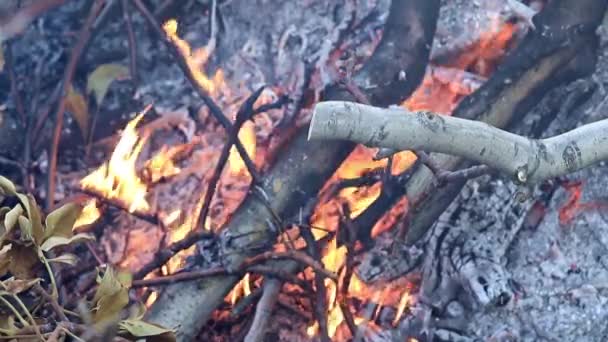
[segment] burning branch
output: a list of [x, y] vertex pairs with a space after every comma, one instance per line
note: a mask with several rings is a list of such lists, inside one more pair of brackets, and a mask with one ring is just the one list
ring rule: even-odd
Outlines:
[[488, 165], [512, 177], [520, 183], [538, 183], [545, 180], [571, 173], [608, 158], [608, 120], [603, 120], [583, 126], [563, 134], [547, 139], [532, 139], [514, 134], [477, 121], [439, 115], [428, 112], [411, 113], [404, 109], [386, 109], [348, 102], [331, 101], [317, 104], [309, 130], [309, 139], [344, 139], [375, 147], [386, 147], [400, 150], [409, 149], [417, 149], [454, 155]]
[[[355, 146], [347, 141], [334, 144], [312, 144], [306, 141], [306, 130], [300, 130], [288, 148], [283, 150], [278, 159], [260, 184], [267, 196], [267, 203], [263, 203], [255, 196], [248, 196], [222, 232], [219, 238], [225, 256], [224, 263], [236, 268], [261, 245], [270, 245], [275, 240], [277, 232], [267, 223], [273, 220], [274, 213], [284, 220], [291, 217], [311, 199], [316, 197], [320, 188]], [[435, 29], [440, 1], [417, 0], [413, 1], [392, 1], [382, 40], [373, 55], [353, 78], [357, 85], [363, 89], [373, 105], [386, 105], [401, 101], [416, 88], [423, 75]], [[161, 294], [149, 312], [151, 320], [169, 326], [179, 326], [178, 337], [186, 340], [193, 339], [204, 322], [208, 320], [215, 308], [222, 303], [224, 297], [238, 281], [238, 277], [231, 275], [172, 285]], [[327, 99], [352, 99], [351, 94], [339, 87], [331, 87], [327, 92]], [[404, 71], [408, 78], [398, 78]]]

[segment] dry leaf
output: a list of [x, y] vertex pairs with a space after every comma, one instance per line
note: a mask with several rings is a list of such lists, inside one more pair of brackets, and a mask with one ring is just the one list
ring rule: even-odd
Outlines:
[[87, 93], [93, 92], [96, 98], [97, 106], [101, 104], [108, 90], [110, 85], [114, 80], [126, 78], [128, 75], [129, 71], [127, 67], [117, 64], [104, 64], [97, 67], [89, 76], [87, 82]]
[[9, 270], [13, 276], [22, 279], [33, 279], [36, 272], [35, 266], [39, 264], [39, 258], [37, 252], [33, 248], [16, 244], [13, 244], [11, 248], [8, 252], [10, 262], [9, 265]]
[[171, 342], [177, 340], [173, 331], [154, 324], [148, 323], [141, 320], [135, 320], [131, 319], [129, 320], [124, 320], [119, 323], [119, 335], [130, 340], [139, 340], [145, 337], [147, 342]]
[[73, 203], [68, 203], [50, 213], [46, 218], [45, 237], [46, 238], [53, 236], [58, 236], [68, 238], [73, 236], [72, 228], [74, 227], [74, 224], [82, 212], [83, 206]]
[[14, 294], [18, 294], [25, 291], [30, 289], [34, 285], [40, 282], [42, 280], [39, 278], [28, 280], [11, 278], [2, 282], [6, 291]]
[[86, 100], [83, 95], [78, 92], [74, 87], [70, 85], [68, 92], [66, 96], [66, 109], [71, 112], [79, 127], [81, 131], [84, 140], [88, 138], [89, 123], [89, 119], [88, 106]]

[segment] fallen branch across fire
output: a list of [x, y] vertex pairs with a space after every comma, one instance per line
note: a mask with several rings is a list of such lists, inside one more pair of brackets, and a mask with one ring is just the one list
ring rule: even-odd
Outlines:
[[608, 119], [583, 126], [557, 136], [545, 139], [531, 139], [508, 132], [478, 121], [470, 120], [424, 112], [412, 113], [402, 108], [396, 109], [387, 109], [340, 101], [329, 101], [317, 104], [312, 119], [309, 132], [309, 139], [343, 139], [364, 144], [370, 147], [385, 147], [399, 150], [412, 149], [443, 153], [458, 156], [485, 164], [510, 176], [520, 183], [535, 183], [574, 172], [608, 158]]

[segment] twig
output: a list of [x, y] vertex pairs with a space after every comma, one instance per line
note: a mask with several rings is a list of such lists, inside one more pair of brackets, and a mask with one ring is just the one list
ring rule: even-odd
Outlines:
[[61, 133], [63, 126], [63, 119], [66, 108], [66, 95], [71, 84], [78, 62], [91, 34], [91, 28], [97, 16], [103, 7], [105, 0], [96, 0], [93, 4], [83, 26], [78, 35], [77, 42], [72, 51], [66, 68], [63, 75], [61, 96], [55, 118], [52, 142], [49, 151], [49, 164], [47, 184], [46, 208], [51, 208], [54, 202], [55, 182], [58, 153], [58, 149]]
[[268, 279], [264, 281], [263, 289], [263, 293], [257, 305], [254, 319], [248, 332], [244, 339], [245, 342], [260, 342], [265, 340], [265, 334], [268, 324], [270, 318], [276, 303], [283, 284], [279, 279]]
[[[313, 299], [315, 316], [319, 326], [319, 330], [320, 340], [324, 342], [330, 341], [328, 331], [327, 310], [328, 308], [326, 290], [323, 275], [315, 271], [314, 285], [315, 283], [315, 293], [316, 295]], [[321, 257], [320, 253], [313, 235], [310, 229], [301, 229], [300, 230], [302, 238], [305, 240], [308, 252], [313, 259], [320, 263]]]
[[358, 331], [351, 311], [348, 304], [348, 291], [353, 273], [354, 269], [354, 265], [355, 245], [357, 237], [357, 233], [352, 221], [350, 218], [350, 210], [347, 204], [343, 204], [342, 222], [345, 229], [346, 241], [345, 245], [347, 249], [344, 274], [342, 286], [340, 289], [338, 300], [339, 305], [352, 336], [354, 337]]
[[30, 5], [11, 15], [9, 20], [1, 25], [0, 26], [0, 42], [10, 39], [24, 30], [27, 25], [37, 17], [43, 14], [53, 8], [62, 5], [66, 0], [46, 0], [44, 1], [35, 1]]
[[51, 296], [40, 284], [35, 284], [33, 288], [38, 294], [39, 294], [50, 304], [57, 316], [61, 321], [68, 322], [70, 321], [63, 311], [63, 309], [59, 304], [56, 299]]
[[359, 104], [335, 101], [317, 103], [309, 132], [309, 139], [346, 139], [372, 146], [379, 146], [400, 149], [420, 149], [463, 157], [489, 166], [512, 177], [519, 183], [537, 183], [544, 180], [571, 173], [603, 160], [608, 160], [608, 120], [601, 120], [548, 139], [532, 139], [514, 134], [477, 121], [423, 112], [405, 114], [403, 109], [383, 109]]
[[493, 170], [485, 165], [475, 165], [464, 169], [453, 171], [443, 170], [434, 158], [425, 152], [421, 151], [415, 151], [416, 154], [421, 162], [431, 170], [437, 179], [439, 185], [441, 185], [450, 182], [467, 180], [481, 176], [489, 173]]
[[136, 211], [130, 211], [124, 203], [117, 199], [107, 198], [93, 191], [85, 189], [79, 189], [79, 191], [86, 195], [94, 198], [101, 202], [120, 210], [125, 212], [137, 218], [147, 222], [153, 225], [157, 225], [162, 222], [155, 213], [147, 213]]
[[12, 50], [12, 41], [8, 41], [5, 43], [4, 54], [5, 66], [8, 73], [9, 78], [10, 82], [10, 89], [11, 95], [15, 104], [16, 109], [21, 121], [22, 126], [26, 126], [26, 117], [25, 108], [21, 97], [19, 91], [17, 76], [15, 72], [14, 65]]
[[253, 106], [265, 87], [261, 87], [251, 95], [241, 106], [236, 116], [235, 123], [230, 129], [228, 139], [222, 150], [215, 169], [210, 180], [204, 196], [204, 201], [198, 218], [198, 222], [194, 227], [205, 227], [206, 220], [211, 206], [211, 202], [224, 167], [228, 160], [230, 153], [232, 147], [238, 139], [238, 134], [243, 124], [252, 118], [254, 114]]
[[156, 278], [148, 279], [140, 279], [138, 275], [140, 272], [133, 276], [136, 280], [132, 281], [132, 287], [142, 287], [175, 284], [173, 283], [221, 275], [242, 275], [250, 271], [263, 270], [267, 274], [280, 277], [287, 277], [284, 273], [269, 268], [253, 267], [269, 260], [286, 259], [291, 259], [310, 267], [317, 272], [337, 282], [337, 275], [325, 269], [321, 264], [302, 252], [294, 250], [285, 252], [266, 252], [246, 260], [237, 270], [229, 270], [223, 267], [215, 267], [204, 270], [187, 272]]
[[[139, 82], [137, 81], [139, 80], [137, 66], [137, 46], [135, 34], [133, 28], [132, 17], [130, 9], [127, 0], [121, 0], [121, 3], [123, 15], [123, 20], [125, 24], [127, 31], [128, 36], [129, 56], [129, 69], [132, 82], [134, 87], [136, 88]], [[98, 106], [101, 104], [97, 104]]]
[[211, 239], [216, 237], [216, 235], [208, 231], [198, 231], [190, 234], [185, 238], [174, 243], [169, 246], [158, 251], [155, 255], [153, 260], [146, 264], [137, 272], [133, 275], [134, 279], [142, 279], [149, 273], [165, 264], [173, 256], [181, 251], [190, 247], [200, 240], [207, 239]]

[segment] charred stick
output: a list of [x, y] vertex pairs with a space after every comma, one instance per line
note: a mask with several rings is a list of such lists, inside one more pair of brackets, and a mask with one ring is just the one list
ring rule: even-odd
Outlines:
[[[290, 259], [310, 267], [317, 272], [335, 281], [337, 280], [337, 276], [323, 268], [323, 266], [304, 253], [293, 250], [286, 252], [266, 252], [249, 259], [237, 270], [229, 270], [223, 267], [214, 267], [209, 269], [197, 271], [185, 272], [157, 278], [133, 280], [132, 287], [140, 287], [164, 285], [169, 285], [178, 282], [186, 281], [220, 275], [243, 275], [250, 271], [261, 270], [266, 274], [279, 277], [286, 277], [282, 272], [271, 269], [258, 266], [253, 267], [267, 261], [272, 260]], [[134, 278], [138, 278], [137, 273]]]
[[62, 321], [67, 322], [71, 322], [65, 314], [62, 307], [61, 307], [57, 301], [57, 299], [52, 296], [39, 284], [35, 284], [33, 288], [35, 292], [36, 292], [44, 298], [51, 306], [53, 310], [57, 315], [58, 318]]
[[248, 307], [252, 304], [262, 296], [264, 291], [264, 286], [255, 289], [247, 296], [242, 298], [232, 307], [230, 315], [232, 318], [236, 318], [242, 315]]
[[337, 275], [331, 272], [324, 268], [323, 264], [309, 256], [309, 255], [303, 252], [296, 250], [290, 250], [283, 252], [265, 252], [251, 258], [244, 263], [249, 265], [259, 263], [263, 261], [272, 260], [289, 259], [294, 260], [302, 264], [312, 268], [315, 272], [320, 274], [327, 278], [337, 281], [338, 279]]
[[[314, 308], [315, 316], [317, 320], [319, 327], [320, 340], [324, 342], [330, 341], [328, 333], [327, 308], [328, 304], [327, 301], [326, 290], [323, 276], [316, 271], [314, 277], [315, 291], [316, 297], [315, 295], [313, 302], [315, 303]], [[313, 259], [317, 260], [317, 262], [321, 263], [321, 257], [320, 252], [314, 237], [310, 229], [301, 229], [300, 230], [302, 236], [306, 243], [308, 252]]]
[[354, 268], [355, 245], [357, 237], [357, 232], [350, 217], [350, 209], [345, 203], [343, 206], [342, 222], [345, 229], [346, 237], [345, 236], [346, 243], [345, 245], [347, 249], [344, 274], [342, 286], [341, 285], [338, 301], [348, 327], [353, 337], [357, 334], [357, 328], [352, 313], [348, 304], [348, 291], [353, 274]]
[[61, 5], [66, 1], [64, 0], [48, 0], [44, 1], [35, 1], [30, 5], [19, 10], [15, 13], [12, 13], [9, 20], [0, 25], [0, 32], [2, 32], [2, 37], [0, 37], [0, 41], [10, 39], [19, 34], [25, 29], [25, 27], [37, 17], [52, 9]]
[[49, 151], [49, 166], [47, 184], [47, 190], [46, 207], [51, 208], [54, 203], [55, 182], [59, 143], [63, 126], [63, 119], [67, 104], [66, 99], [67, 94], [76, 70], [77, 65], [83, 51], [91, 35], [91, 29], [95, 19], [102, 9], [106, 0], [96, 0], [92, 5], [88, 15], [78, 35], [77, 42], [72, 51], [67, 65], [64, 71], [62, 82], [62, 87], [60, 95], [59, 103], [55, 118], [52, 140]]
[[245, 342], [260, 342], [265, 340], [265, 334], [271, 315], [273, 311], [283, 284], [283, 282], [277, 279], [268, 279], [264, 281], [263, 288], [263, 293], [257, 305], [255, 315], [250, 328], [244, 339]]
[[[123, 21], [125, 24], [127, 30], [129, 51], [129, 70], [132, 82], [134, 87], [137, 87], [139, 78], [138, 79], [137, 62], [137, 46], [135, 34], [133, 28], [132, 17], [128, 1], [126, 0], [120, 0], [122, 8], [123, 16]], [[98, 106], [101, 104], [97, 104]]]
[[15, 107], [20, 118], [22, 126], [26, 127], [25, 126], [27, 123], [25, 109], [19, 90], [18, 82], [14, 64], [12, 49], [12, 41], [8, 41], [5, 43], [4, 54], [4, 59], [6, 70], [7, 70], [10, 82], [10, 92], [12, 97], [15, 104]]
[[149, 273], [165, 264], [170, 259], [176, 254], [185, 249], [189, 248], [197, 242], [204, 239], [211, 239], [216, 237], [216, 235], [208, 231], [198, 231], [189, 234], [187, 237], [172, 244], [167, 247], [160, 250], [156, 253], [152, 261], [146, 264], [137, 272], [133, 276], [134, 279], [142, 279]]
[[195, 226], [205, 227], [206, 220], [211, 206], [211, 202], [221, 175], [223, 169], [228, 160], [232, 146], [238, 141], [238, 133], [245, 122], [252, 119], [254, 114], [254, 110], [253, 106], [265, 87], [261, 87], [251, 95], [241, 106], [241, 107], [237, 113], [234, 125], [229, 130], [228, 140], [222, 150], [216, 167], [209, 182], [204, 198], [203, 207], [202, 207], [199, 215], [198, 222]]
[[88, 196], [94, 198], [103, 203], [120, 210], [125, 212], [137, 218], [147, 222], [153, 225], [157, 225], [161, 222], [156, 214], [152, 213], [148, 213], [135, 211], [131, 211], [119, 200], [105, 197], [93, 191], [84, 189], [77, 190]]

